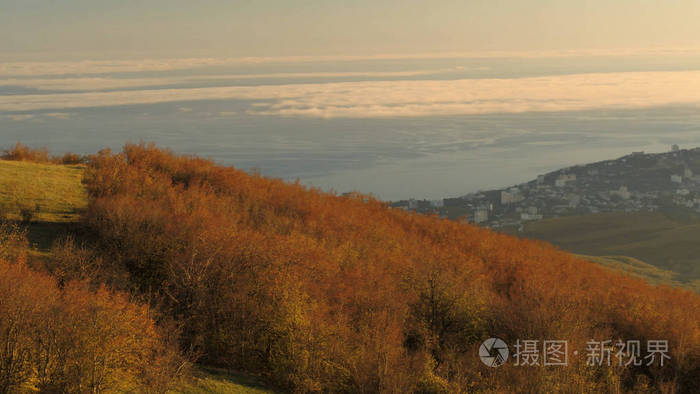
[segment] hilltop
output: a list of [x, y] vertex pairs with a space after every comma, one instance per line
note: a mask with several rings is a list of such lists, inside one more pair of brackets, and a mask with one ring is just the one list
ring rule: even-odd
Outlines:
[[[86, 159], [82, 181], [88, 205], [80, 209], [76, 242], [58, 237], [47, 253], [41, 273], [22, 268], [21, 277], [40, 276], [52, 284], [52, 301], [81, 282], [80, 298], [104, 297], [103, 285], [116, 292], [119, 303], [107, 305], [103, 317], [121, 322], [114, 312], [125, 302], [124, 310], [140, 311], [136, 320], [149, 330], [122, 329], [121, 354], [128, 358], [104, 372], [109, 383], [116, 384], [115, 376], [127, 376], [136, 387], [178, 388], [183, 358], [221, 371], [256, 376], [285, 392], [534, 392], [565, 391], [580, 392], [664, 390], [696, 392], [700, 361], [700, 296], [688, 291], [656, 286], [593, 264], [541, 242], [524, 240], [468, 224], [392, 209], [384, 202], [362, 195], [339, 196], [222, 166], [197, 157], [182, 156], [148, 145], [127, 145], [121, 153], [102, 151]], [[501, 338], [511, 345], [520, 340], [566, 339], [570, 358], [567, 368], [519, 367], [510, 362], [496, 369], [485, 366], [477, 356], [481, 342], [490, 337]], [[585, 357], [574, 357], [574, 350], [584, 352], [589, 340], [645, 340], [668, 339], [670, 361], [636, 367], [587, 365]], [[18, 267], [20, 258], [9, 245], [0, 267]], [[77, 341], [79, 349], [114, 337], [95, 330], [94, 341]], [[54, 334], [60, 339], [70, 334], [69, 325], [57, 325]], [[6, 296], [11, 295], [12, 284], [0, 269], [0, 284], [7, 284]], [[27, 323], [27, 327], [42, 328], [38, 318]], [[132, 351], [152, 358], [129, 357]], [[70, 310], [70, 303], [60, 305], [59, 311]], [[30, 330], [25, 343], [33, 344]]]
[[466, 218], [469, 222], [492, 228], [517, 227], [525, 223], [554, 217], [612, 212], [640, 212], [677, 211], [691, 218], [700, 218], [700, 148], [686, 150], [679, 149], [664, 153], [652, 154], [638, 152], [616, 159], [565, 168], [541, 175], [534, 180], [504, 188], [471, 193], [461, 197], [432, 201], [405, 200], [396, 202], [391, 205], [423, 213], [435, 213], [453, 219]]

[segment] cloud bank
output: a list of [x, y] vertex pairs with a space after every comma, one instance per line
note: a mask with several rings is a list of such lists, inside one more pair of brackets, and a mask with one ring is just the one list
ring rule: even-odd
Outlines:
[[601, 57], [650, 56], [700, 56], [700, 47], [694, 48], [590, 49], [535, 51], [492, 51], [392, 54], [358, 55], [302, 56], [267, 57], [209, 58], [181, 58], [122, 60], [47, 61], [0, 62], [0, 78], [38, 76], [58, 76], [63, 75], [155, 72], [202, 69], [206, 68], [269, 64], [290, 64], [328, 62], [343, 62], [389, 60], [469, 59], [518, 58]]
[[231, 82], [256, 79], [285, 79], [289, 80], [298, 79], [343, 78], [400, 78], [422, 76], [438, 73], [456, 71], [465, 68], [448, 68], [446, 69], [434, 69], [403, 71], [395, 71], [377, 72], [369, 71], [347, 72], [306, 72], [231, 74], [199, 75], [171, 77], [156, 77], [122, 78], [112, 77], [108, 75], [98, 77], [44, 78], [12, 78], [0, 79], [0, 86], [18, 86], [28, 88], [45, 90], [85, 91], [123, 89], [139, 87], [149, 87], [199, 83], [210, 81], [224, 82]]
[[209, 100], [239, 100], [251, 102], [246, 113], [253, 115], [316, 117], [320, 118], [403, 117], [505, 113], [574, 111], [604, 108], [608, 109], [639, 108], [673, 105], [700, 105], [700, 71], [678, 72], [638, 72], [582, 74], [510, 79], [410, 80], [220, 87], [176, 89], [147, 89], [128, 91], [71, 93], [59, 94], [33, 94], [0, 96], [0, 112], [55, 111], [83, 108]]

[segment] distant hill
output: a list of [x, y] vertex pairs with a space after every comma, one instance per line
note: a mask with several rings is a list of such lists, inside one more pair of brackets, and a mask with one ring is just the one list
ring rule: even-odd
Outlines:
[[[534, 180], [505, 188], [490, 190], [432, 202], [407, 200], [393, 203], [393, 206], [424, 213], [434, 213], [447, 218], [467, 221], [520, 237], [544, 240], [574, 253], [592, 256], [588, 259], [601, 263], [616, 261], [614, 265], [636, 273], [652, 281], [698, 289], [700, 277], [700, 198], [700, 148], [684, 150], [674, 148], [671, 152], [652, 154], [636, 152], [617, 159], [570, 167], [543, 174]], [[642, 268], [637, 263], [649, 265]]]
[[680, 282], [700, 288], [700, 222], [694, 218], [678, 218], [663, 212], [637, 212], [635, 213], [612, 213], [554, 218], [527, 223], [519, 235], [528, 238], [544, 240], [574, 253], [598, 256], [622, 255], [640, 260], [666, 272], [656, 279], [663, 279], [670, 270], [674, 275], [665, 279]]
[[569, 167], [538, 176], [535, 180], [504, 188], [473, 193], [457, 198], [448, 198], [434, 202], [405, 200], [393, 203], [395, 207], [401, 207], [423, 213], [435, 213], [451, 219], [466, 218], [469, 222], [492, 228], [519, 226], [527, 222], [555, 217], [612, 212], [635, 212], [678, 211], [689, 217], [700, 218], [700, 148], [653, 154], [638, 152], [616, 159]]

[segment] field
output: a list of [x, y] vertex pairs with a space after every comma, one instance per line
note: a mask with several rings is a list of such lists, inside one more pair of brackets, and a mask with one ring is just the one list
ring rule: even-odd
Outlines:
[[80, 165], [62, 165], [0, 160], [0, 208], [9, 218], [22, 219], [23, 210], [31, 221], [61, 223], [77, 221], [79, 211], [87, 206], [87, 195], [81, 184], [82, 171], [84, 167]]
[[201, 368], [193, 372], [193, 379], [170, 391], [169, 394], [207, 394], [211, 393], [254, 394], [270, 394], [276, 392], [266, 388], [258, 381], [252, 378], [232, 375], [222, 370], [213, 368]]
[[700, 279], [700, 220], [687, 215], [683, 217], [676, 212], [640, 212], [636, 213], [612, 213], [554, 218], [528, 224], [520, 235], [529, 238], [544, 240], [564, 249], [581, 255], [594, 256], [588, 258], [604, 265], [625, 269], [649, 279], [653, 282], [679, 282], [697, 289]]
[[65, 234], [77, 225], [80, 213], [87, 205], [87, 195], [81, 182], [84, 165], [63, 165], [17, 161], [0, 160], [0, 217], [8, 220], [22, 222], [29, 230], [27, 234], [32, 249], [30, 256], [36, 259], [45, 258], [54, 240]]

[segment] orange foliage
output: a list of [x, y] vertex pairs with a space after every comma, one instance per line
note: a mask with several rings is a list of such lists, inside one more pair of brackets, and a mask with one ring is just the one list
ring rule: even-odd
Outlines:
[[[42, 392], [96, 393], [110, 391], [164, 392], [176, 376], [186, 365], [176, 346], [169, 344], [159, 331], [152, 317], [153, 313], [147, 306], [130, 303], [126, 294], [109, 291], [103, 286], [91, 292], [83, 282], [67, 282], [60, 289], [53, 277], [32, 271], [26, 266], [23, 255], [17, 255], [18, 240], [23, 234], [5, 225], [0, 231], [0, 392], [24, 392], [37, 389]], [[14, 255], [12, 263], [5, 259]]]
[[[96, 236], [97, 248], [112, 285], [158, 300], [164, 311], [183, 324], [183, 346], [201, 351], [203, 362], [265, 374], [282, 387], [297, 391], [392, 392], [460, 392], [486, 390], [517, 392], [637, 390], [647, 383], [653, 388], [691, 392], [697, 390], [700, 367], [700, 296], [680, 290], [654, 286], [578, 259], [543, 243], [517, 239], [465, 224], [393, 210], [371, 196], [339, 196], [221, 166], [196, 157], [178, 156], [150, 145], [127, 145], [122, 153], [101, 152], [91, 158], [84, 181], [92, 199], [83, 221]], [[571, 360], [569, 368], [526, 368], [507, 365], [493, 370], [482, 365], [476, 356], [479, 342], [494, 335], [513, 345], [517, 339], [567, 339], [570, 347], [584, 350], [589, 339], [669, 339], [671, 360], [664, 367], [586, 367], [585, 357]]]
[[82, 156], [72, 153], [66, 153], [62, 156], [51, 156], [46, 148], [30, 148], [18, 141], [13, 148], [4, 150], [2, 155], [0, 155], [0, 159], [16, 161], [25, 161], [43, 163], [70, 164], [80, 164], [85, 162], [86, 158]]

